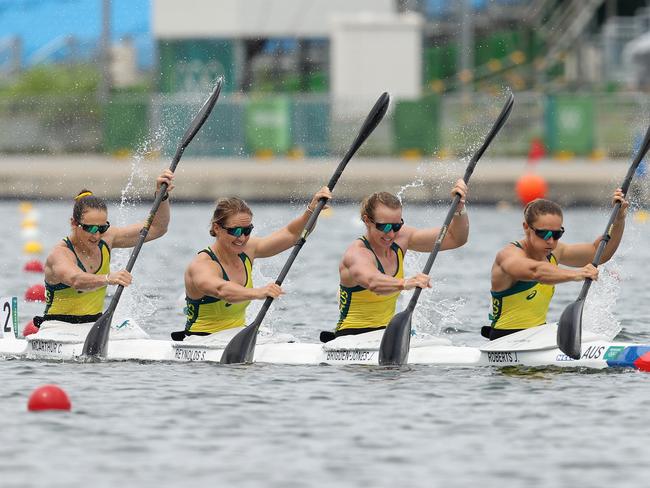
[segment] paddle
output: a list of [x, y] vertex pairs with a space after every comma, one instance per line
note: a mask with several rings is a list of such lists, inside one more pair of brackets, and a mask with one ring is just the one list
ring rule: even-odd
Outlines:
[[[582, 329], [582, 318], [584, 305], [592, 280], [587, 278], [584, 282], [579, 295], [575, 302], [566, 307], [559, 320], [557, 332], [557, 345], [562, 352], [573, 359], [580, 359], [581, 353]], [[621, 187], [624, 196], [626, 195], [633, 177], [640, 163], [650, 148], [650, 126], [642, 143], [629, 169]], [[592, 262], [593, 266], [597, 267], [610, 238], [613, 225], [621, 206], [621, 202], [616, 202], [611, 215]]]
[[[222, 364], [250, 363], [253, 359], [256, 340], [258, 330], [265, 315], [274, 299], [271, 297], [267, 297], [254, 321], [242, 330], [230, 340], [223, 352], [221, 359]], [[388, 93], [383, 93], [376, 102], [364, 122], [356, 138], [350, 147], [327, 185], [331, 192], [349, 161], [352, 157], [378, 125], [383, 118], [388, 108], [390, 99]], [[281, 285], [307, 238], [314, 226], [321, 210], [326, 203], [326, 199], [321, 199], [310, 217], [300, 237], [296, 242], [288, 259], [275, 282], [276, 284]]]
[[[124, 288], [119, 284], [107, 309], [95, 323], [87, 335], [81, 355], [92, 357], [105, 357], [112, 318]], [[183, 136], [174, 156], [169, 169], [174, 172], [186, 148], [203, 125], [210, 114], [219, 96], [221, 90], [223, 79], [219, 78], [211, 94], [192, 121], [190, 126]], [[131, 272], [154, 218], [163, 198], [167, 192], [167, 184], [163, 183], [155, 199], [148, 218], [140, 232], [139, 240], [134, 247], [126, 267], [127, 271]]]
[[[410, 343], [412, 315], [422, 290], [417, 286], [406, 309], [393, 317], [387, 326], [381, 341], [378, 360], [380, 365], [401, 365], [407, 363]], [[484, 142], [475, 153], [467, 166], [463, 179], [467, 184], [478, 161], [494, 138], [505, 123], [512, 109], [514, 101], [514, 94], [510, 94], [498, 118], [485, 138]], [[429, 273], [444, 240], [460, 199], [460, 195], [456, 194], [425, 266], [423, 270], [424, 275]]]

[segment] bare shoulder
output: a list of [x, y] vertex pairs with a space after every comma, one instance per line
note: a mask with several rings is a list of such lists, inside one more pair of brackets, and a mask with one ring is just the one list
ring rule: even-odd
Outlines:
[[354, 262], [360, 258], [363, 258], [367, 255], [371, 255], [371, 253], [366, 247], [362, 241], [357, 239], [351, 243], [346, 250], [343, 255], [342, 264], [349, 266]]
[[46, 259], [46, 264], [51, 264], [59, 261], [63, 259], [68, 260], [74, 258], [74, 254], [67, 246], [64, 242], [61, 242], [56, 245], [52, 249]]
[[501, 248], [496, 255], [495, 262], [501, 262], [506, 259], [516, 257], [525, 257], [525, 253], [523, 249], [509, 242], [508, 244]]

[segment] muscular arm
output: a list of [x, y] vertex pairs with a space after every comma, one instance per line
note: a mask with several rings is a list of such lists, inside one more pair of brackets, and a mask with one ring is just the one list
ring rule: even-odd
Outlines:
[[[447, 234], [442, 242], [440, 250], [445, 250], [454, 249], [462, 246], [467, 242], [469, 233], [469, 223], [468, 214], [459, 215], [455, 215], [450, 224], [447, 230]], [[408, 249], [420, 252], [431, 252], [439, 235], [440, 228], [417, 229], [406, 226], [402, 229], [409, 231]]]
[[554, 284], [572, 281], [581, 281], [584, 277], [581, 270], [573, 270], [559, 267], [554, 265], [547, 261], [539, 261], [528, 258], [522, 250], [512, 246], [501, 250], [497, 255], [495, 262], [495, 267], [499, 268], [506, 275], [511, 278], [511, 282], [518, 281], [537, 281], [544, 284]]
[[45, 270], [45, 276], [47, 281], [54, 284], [58, 283], [62, 283], [71, 287], [76, 290], [85, 291], [93, 290], [107, 285], [107, 275], [102, 274], [98, 275], [91, 273], [85, 272], [78, 267], [74, 255], [68, 250], [61, 247], [56, 247], [48, 257], [46, 261]]
[[251, 237], [248, 244], [249, 255], [253, 258], [259, 257], [263, 258], [273, 256], [278, 254], [293, 246], [296, 242], [304, 228], [311, 214], [306, 209], [301, 215], [290, 222], [284, 227], [264, 237]]
[[378, 270], [374, 256], [369, 250], [356, 247], [351, 247], [346, 253], [341, 264], [341, 276], [348, 278], [353, 282], [379, 295], [388, 295], [404, 289], [405, 284], [405, 280], [387, 275]]
[[[118, 248], [129, 248], [135, 246], [140, 236], [140, 232], [146, 223], [144, 220], [143, 222], [115, 228], [111, 227], [105, 235], [104, 238], [111, 247]], [[170, 219], [170, 210], [169, 199], [161, 203], [146, 237], [145, 242], [156, 239], [162, 236], [166, 233]]]
[[221, 269], [216, 263], [199, 261], [191, 264], [187, 272], [187, 278], [193, 289], [197, 291], [201, 296], [205, 295], [210, 296], [224, 300], [230, 303], [238, 303], [263, 297], [258, 288], [247, 288], [239, 284], [232, 281], [224, 280]]
[[[598, 247], [603, 236], [599, 236], [591, 243], [587, 243], [567, 244], [559, 243], [556, 254], [559, 262], [566, 265], [573, 266], [583, 266], [593, 261]], [[621, 241], [625, 225], [625, 217], [616, 219], [612, 228], [611, 237], [604, 251], [599, 264], [609, 261], [616, 251]]]

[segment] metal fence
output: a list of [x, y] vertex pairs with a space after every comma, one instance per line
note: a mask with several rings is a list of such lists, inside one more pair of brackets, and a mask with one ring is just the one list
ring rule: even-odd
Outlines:
[[[157, 151], [171, 155], [191, 119], [203, 102], [204, 94], [182, 95], [149, 95], [113, 96], [109, 103], [100, 107], [94, 98], [46, 97], [0, 100], [0, 153], [122, 152], [140, 152]], [[337, 155], [349, 145], [371, 105], [360, 101], [331, 101], [327, 95], [250, 97], [239, 94], [224, 94], [207, 123], [186, 152], [195, 156], [270, 156], [274, 155], [313, 156]], [[516, 94], [515, 106], [510, 119], [490, 151], [493, 156], [526, 156], [532, 140], [539, 139], [544, 142], [551, 156], [629, 156], [634, 146], [647, 127], [650, 101], [644, 93], [568, 94], [548, 95], [530, 92]], [[394, 101], [385, 119], [361, 150], [366, 155], [466, 156], [478, 145], [500, 111], [505, 93], [450, 94], [442, 98], [429, 96], [419, 101]]]

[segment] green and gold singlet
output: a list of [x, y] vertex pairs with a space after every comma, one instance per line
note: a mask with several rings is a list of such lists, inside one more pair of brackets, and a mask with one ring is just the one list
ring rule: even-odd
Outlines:
[[[206, 295], [197, 300], [186, 297], [186, 315], [187, 319], [185, 330], [190, 333], [210, 334], [245, 325], [245, 311], [250, 302], [248, 301], [232, 304], [218, 298]], [[244, 252], [238, 255], [244, 264], [246, 273], [245, 288], [253, 288], [252, 275], [252, 263], [250, 259]], [[208, 247], [198, 252], [208, 254], [222, 269], [224, 280], [229, 281], [228, 275], [211, 248]]]
[[[340, 285], [339, 294], [339, 303], [340, 317], [335, 331], [354, 329], [378, 329], [386, 326], [394, 315], [397, 300], [401, 292], [396, 292], [389, 295], [378, 295], [361, 286], [347, 287]], [[403, 263], [404, 255], [403, 251], [396, 243], [392, 243], [391, 248], [396, 255], [397, 263], [397, 269], [394, 277], [402, 279], [404, 275]], [[380, 272], [385, 274], [382, 264], [376, 255], [365, 237], [361, 237], [362, 243], [375, 255], [377, 266]]]
[[[73, 317], [90, 316], [102, 313], [104, 306], [104, 302], [106, 291], [106, 285], [90, 291], [76, 290], [68, 285], [61, 283], [53, 285], [45, 282], [46, 294], [46, 301], [45, 316], [69, 316]], [[104, 240], [100, 240], [98, 244], [101, 254], [101, 263], [97, 270], [94, 274], [101, 275], [107, 275], [110, 271], [110, 250]], [[77, 260], [77, 266], [85, 272], [87, 271], [77, 255], [69, 238], [65, 238], [64, 241], [67, 246], [74, 254]]]
[[[491, 291], [492, 301], [492, 311], [489, 315], [492, 328], [502, 330], [530, 328], [545, 324], [549, 305], [554, 293], [555, 286], [532, 281], [517, 281], [514, 285], [503, 291], [497, 292]], [[550, 263], [557, 266], [558, 262], [554, 255], [550, 254], [547, 258]], [[511, 242], [517, 247], [522, 248], [519, 242]]]

